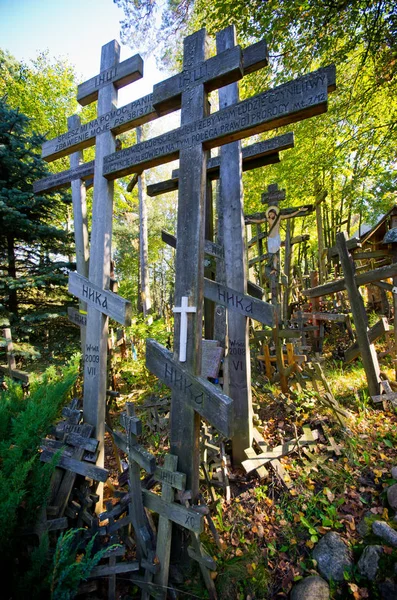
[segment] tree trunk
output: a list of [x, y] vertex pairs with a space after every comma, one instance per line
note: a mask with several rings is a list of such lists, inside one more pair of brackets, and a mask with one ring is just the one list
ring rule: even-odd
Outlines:
[[[16, 280], [17, 278], [16, 270], [15, 251], [15, 241], [14, 236], [8, 234], [7, 239], [8, 268], [8, 277], [12, 278]], [[8, 288], [8, 309], [16, 318], [18, 315], [18, 305], [17, 290]]]

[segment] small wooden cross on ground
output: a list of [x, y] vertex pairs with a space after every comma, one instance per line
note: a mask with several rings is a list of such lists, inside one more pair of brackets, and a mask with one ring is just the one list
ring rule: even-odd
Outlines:
[[7, 361], [7, 365], [0, 365], [0, 372], [14, 379], [20, 380], [25, 384], [29, 384], [30, 378], [30, 374], [26, 372], [16, 369], [16, 362], [14, 352], [14, 346], [12, 341], [11, 330], [10, 328], [4, 328], [2, 331], [3, 337], [4, 339], [1, 344], [5, 349]]

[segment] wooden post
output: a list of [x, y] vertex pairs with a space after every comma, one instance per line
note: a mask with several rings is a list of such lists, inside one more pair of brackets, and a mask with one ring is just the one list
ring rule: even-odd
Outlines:
[[[86, 187], [84, 179], [75, 179], [71, 182], [73, 213], [76, 262], [76, 271], [84, 277], [88, 277], [89, 255], [89, 243], [87, 214], [86, 195]], [[80, 150], [70, 154], [70, 171], [78, 169], [83, 161], [83, 152]], [[78, 128], [81, 124], [79, 115], [72, 115], [68, 120], [68, 129], [71, 130]], [[84, 357], [86, 331], [85, 327], [81, 327], [80, 332], [82, 353]], [[79, 307], [82, 314], [86, 314], [87, 306], [85, 302], [80, 301]]]
[[348, 294], [356, 330], [357, 340], [360, 348], [361, 356], [365, 371], [370, 395], [374, 396], [379, 394], [380, 370], [374, 345], [369, 343], [367, 328], [367, 318], [363, 301], [358, 289], [354, 274], [354, 267], [346, 246], [347, 236], [346, 232], [339, 232], [336, 236], [336, 243], [345, 278], [346, 287]]
[[[104, 290], [109, 290], [110, 284], [111, 249], [113, 209], [113, 196], [114, 184], [103, 177], [103, 160], [106, 155], [115, 151], [115, 140], [113, 132], [105, 130], [96, 137], [96, 152], [94, 178], [94, 190], [89, 275], [90, 282]], [[83, 408], [84, 420], [95, 427], [95, 435], [99, 442], [99, 453], [97, 465], [104, 466], [104, 442], [106, 398], [107, 352], [108, 318], [105, 314], [89, 306], [87, 318], [84, 379], [84, 401]], [[117, 106], [117, 89], [111, 78], [113, 72], [117, 72], [120, 55], [120, 45], [114, 40], [102, 47], [100, 70], [101, 74], [95, 80], [99, 80], [99, 88], [97, 92], [97, 111], [98, 119]], [[105, 84], [108, 72], [110, 82]], [[98, 510], [101, 510], [101, 500], [98, 504]], [[86, 96], [82, 102], [87, 102]], [[99, 496], [104, 491], [100, 489]]]
[[[139, 218], [140, 234], [140, 269], [141, 275], [140, 279], [141, 285], [141, 295], [143, 315], [145, 319], [149, 318], [151, 320], [149, 316], [151, 312], [151, 300], [149, 276], [148, 265], [148, 234], [147, 213], [146, 198], [144, 197], [145, 177], [143, 171], [138, 177]], [[137, 133], [137, 143], [142, 142], [142, 127], [138, 126], [136, 131]]]
[[[197, 307], [197, 312], [190, 317], [188, 324], [188, 337], [189, 343], [187, 349], [186, 365], [193, 375], [201, 374], [201, 349], [202, 327], [204, 241], [205, 211], [205, 186], [207, 154], [203, 151], [201, 146], [191, 146], [180, 151], [180, 175], [178, 209], [176, 264], [175, 305], [180, 305], [182, 296], [189, 297], [191, 305]], [[171, 416], [171, 453], [177, 456], [180, 470], [187, 474], [187, 485], [195, 499], [198, 493], [199, 447], [199, 438], [200, 416], [186, 403], [184, 393], [174, 392], [172, 397]], [[181, 113], [181, 125], [185, 126], [204, 117], [207, 110], [207, 98], [203, 85], [196, 85], [182, 92]], [[201, 63], [208, 58], [208, 43], [206, 31], [203, 29], [184, 39], [184, 52], [183, 65], [184, 69], [200, 68]], [[180, 352], [179, 341], [180, 319], [175, 318], [174, 352], [177, 358]]]
[[[395, 360], [397, 357], [397, 294], [393, 293], [393, 317], [394, 329], [395, 351]], [[392, 262], [397, 264], [397, 243], [391, 243], [392, 251]], [[397, 228], [397, 216], [393, 214], [391, 221], [390, 228]], [[393, 286], [396, 287], [397, 285], [397, 274], [393, 278]], [[395, 376], [397, 380], [397, 361], [395, 364]]]
[[324, 233], [324, 229], [322, 215], [322, 203], [325, 199], [328, 193], [324, 190], [320, 192], [318, 185], [315, 187], [316, 199], [315, 205], [316, 215], [317, 236], [318, 240], [318, 256], [319, 260], [318, 264], [319, 274], [319, 280], [320, 284], [324, 283], [326, 279], [325, 251]]
[[[234, 400], [234, 435], [232, 441], [234, 462], [240, 464], [246, 458], [244, 450], [250, 446], [252, 441], [253, 412], [252, 408], [250, 354], [248, 336], [248, 318], [242, 314], [227, 310], [227, 329], [224, 366], [224, 392]], [[237, 141], [221, 147], [220, 154], [220, 192], [223, 215], [223, 234], [225, 277], [225, 285], [243, 294], [247, 291], [247, 279], [245, 255], [244, 232], [241, 143]], [[216, 34], [216, 41], [218, 54], [236, 45], [236, 32], [233, 25]], [[239, 102], [238, 83], [232, 83], [219, 90], [219, 103], [221, 109]]]

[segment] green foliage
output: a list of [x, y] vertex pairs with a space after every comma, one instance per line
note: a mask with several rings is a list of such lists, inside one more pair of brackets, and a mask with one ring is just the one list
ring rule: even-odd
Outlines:
[[50, 426], [58, 416], [61, 408], [67, 399], [79, 373], [77, 356], [59, 375], [52, 366], [41, 378], [33, 382], [30, 395], [23, 399], [15, 384], [10, 384], [10, 390], [1, 392], [0, 397], [1, 430], [0, 441], [0, 556], [9, 558], [15, 539], [15, 530], [17, 525], [22, 527], [37, 518], [38, 509], [45, 502], [49, 487], [48, 484], [54, 464], [43, 467], [39, 460], [38, 448], [42, 437], [46, 435]]
[[38, 196], [33, 194], [32, 183], [48, 173], [47, 167], [40, 157], [39, 153], [43, 138], [28, 131], [28, 118], [10, 107], [0, 98], [0, 251], [2, 275], [0, 289], [2, 304], [6, 306], [11, 318], [16, 319], [23, 305], [22, 313], [33, 306], [42, 308], [53, 305], [54, 297], [53, 289], [66, 283], [66, 272], [67, 260], [54, 260], [54, 254], [67, 255], [70, 251], [68, 236], [60, 226], [64, 217], [64, 205], [55, 203], [49, 196]]
[[93, 548], [96, 537], [96, 533], [86, 546], [84, 554], [78, 554], [78, 551], [85, 545], [85, 541], [81, 537], [81, 533], [84, 529], [72, 529], [61, 534], [58, 540], [53, 561], [53, 569], [50, 578], [51, 600], [72, 600], [75, 596], [79, 585], [81, 581], [87, 579], [90, 573], [109, 549], [105, 548], [93, 554]]

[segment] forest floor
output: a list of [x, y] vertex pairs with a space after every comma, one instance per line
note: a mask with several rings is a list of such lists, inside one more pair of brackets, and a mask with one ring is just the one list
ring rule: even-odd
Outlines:
[[[220, 600], [233, 599], [242, 600], [287, 598], [294, 582], [308, 575], [317, 574], [316, 563], [312, 558], [312, 550], [320, 538], [329, 531], [336, 531], [351, 547], [357, 559], [365, 546], [357, 527], [368, 512], [392, 524], [393, 512], [387, 507], [386, 488], [395, 482], [391, 476], [391, 468], [397, 465], [397, 416], [392, 406], [373, 405], [366, 391], [364, 370], [359, 362], [344, 367], [340, 361], [330, 358], [323, 368], [334, 395], [340, 404], [350, 414], [343, 428], [331, 411], [323, 406], [315, 392], [308, 390], [279, 397], [278, 385], [271, 385], [260, 372], [254, 370], [252, 382], [256, 426], [268, 446], [274, 447], [303, 433], [302, 426], [307, 425], [320, 432], [310, 463], [300, 449], [280, 459], [292, 487], [288, 489], [271, 468], [267, 480], [261, 480], [255, 471], [247, 475], [242, 469], [229, 469], [231, 484], [231, 501], [226, 501], [223, 490], [217, 490], [217, 503], [211, 514], [220, 538], [221, 550], [208, 530], [202, 537], [204, 546], [217, 563], [217, 570], [213, 575]], [[117, 373], [122, 397], [113, 403], [113, 418], [122, 410], [126, 399], [135, 403], [137, 415], [142, 418], [144, 426], [143, 444], [160, 458], [169, 450], [167, 412], [154, 427], [150, 410], [143, 406], [150, 399], [170, 399], [169, 390], [160, 384], [145, 368], [142, 360], [133, 363], [122, 363]], [[331, 584], [331, 598], [379, 598], [377, 588], [353, 570], [342, 584]], [[178, 586], [183, 591], [181, 598], [206, 598], [207, 594], [198, 570], [193, 570], [190, 577]], [[397, 558], [397, 551], [385, 546], [381, 572], [386, 575]], [[114, 475], [113, 483], [117, 489], [117, 468], [108, 443], [108, 463]], [[381, 367], [394, 380], [391, 362]], [[329, 435], [334, 439], [337, 452], [330, 450]], [[210, 503], [208, 488], [202, 487], [203, 496]]]

